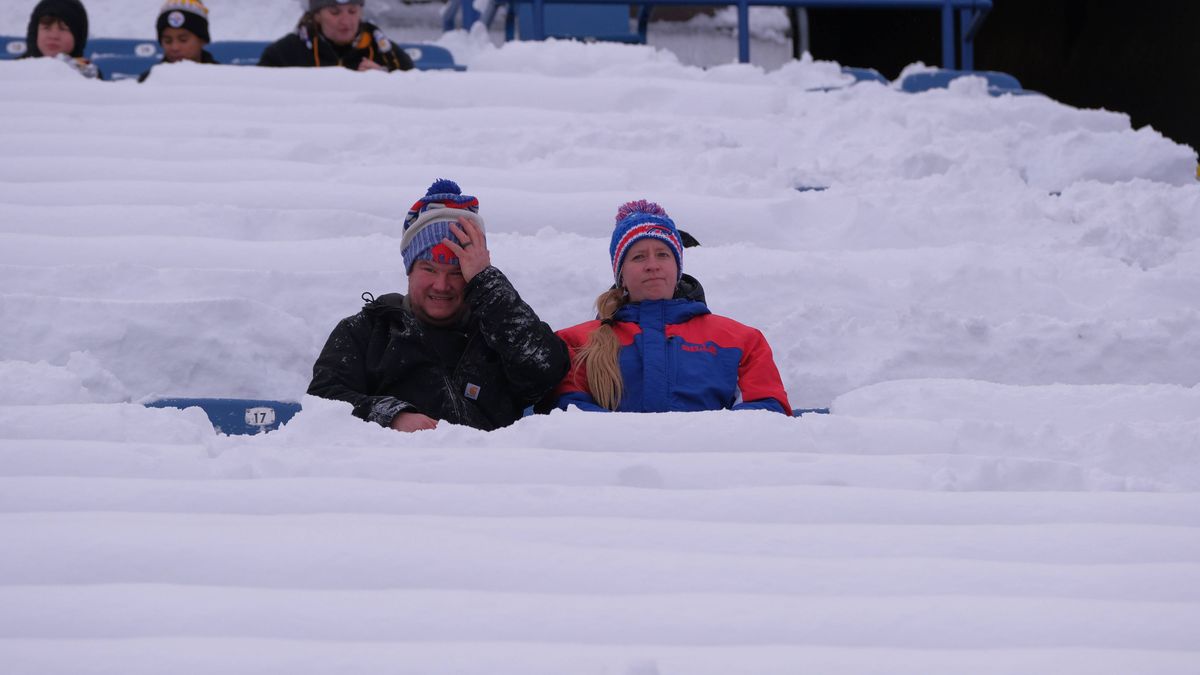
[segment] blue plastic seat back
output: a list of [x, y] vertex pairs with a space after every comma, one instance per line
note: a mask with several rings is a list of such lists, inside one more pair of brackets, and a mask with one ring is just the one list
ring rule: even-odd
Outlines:
[[[544, 6], [544, 29], [546, 37], [638, 43], [643, 42], [643, 36], [631, 29], [629, 6], [617, 4], [606, 5], [590, 4], [554, 4]], [[516, 3], [516, 17], [522, 39], [532, 34], [533, 12], [531, 3]], [[513, 9], [510, 4], [510, 16]]]
[[149, 57], [123, 56], [97, 57], [91, 61], [100, 71], [102, 80], [115, 81], [130, 79], [136, 79], [160, 62], [161, 58]]
[[11, 60], [19, 58], [24, 55], [26, 48], [26, 40], [22, 37], [0, 36], [0, 60]]
[[972, 76], [983, 77], [987, 81], [989, 93], [993, 95], [999, 95], [1005, 93], [1024, 93], [1020, 82], [1013, 76], [1006, 73], [991, 71], [967, 71], [943, 69], [941, 70], [911, 74], [901, 79], [901, 90], [910, 93], [918, 93], [939, 88], [946, 88], [951, 81], [966, 76]]
[[883, 75], [873, 68], [853, 67], [842, 67], [841, 71], [845, 74], [851, 75], [855, 78], [855, 82], [867, 82], [872, 81], [884, 84], [888, 84], [888, 80]]
[[447, 69], [461, 71], [466, 70], [465, 66], [456, 64], [450, 51], [440, 46], [420, 43], [396, 43], [395, 47], [403, 50], [413, 59], [415, 68], [421, 70], [440, 70]]
[[94, 62], [99, 58], [122, 57], [130, 57], [151, 58], [159, 62], [163, 56], [162, 48], [155, 40], [110, 38], [89, 38], [84, 53], [85, 57]]
[[270, 431], [289, 421], [302, 407], [296, 402], [254, 399], [200, 398], [165, 398], [146, 403], [145, 407], [183, 409], [200, 406], [208, 417], [216, 432], [231, 435], [251, 435]]
[[265, 41], [217, 41], [209, 44], [206, 48], [213, 56], [216, 61], [224, 65], [257, 65], [263, 52], [270, 43]]

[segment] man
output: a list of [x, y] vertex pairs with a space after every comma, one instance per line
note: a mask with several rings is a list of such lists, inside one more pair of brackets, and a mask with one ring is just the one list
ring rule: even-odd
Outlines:
[[375, 70], [391, 71], [412, 69], [413, 63], [407, 53], [395, 47], [377, 27], [361, 19], [365, 0], [308, 0], [309, 9], [301, 19], [295, 32], [285, 36], [265, 49], [258, 65], [273, 67], [311, 67], [340, 66], [358, 71]]
[[453, 181], [437, 180], [406, 215], [401, 246], [408, 279], [408, 295], [388, 294], [368, 301], [361, 312], [338, 323], [315, 364], [309, 394], [352, 403], [355, 416], [401, 431], [433, 429], [440, 420], [490, 430], [511, 424], [565, 376], [569, 363], [565, 345], [520, 297], [503, 273], [491, 264], [477, 198], [463, 194]]

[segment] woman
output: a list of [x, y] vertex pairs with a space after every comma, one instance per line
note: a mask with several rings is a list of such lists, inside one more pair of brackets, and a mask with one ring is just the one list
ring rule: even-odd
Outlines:
[[88, 18], [86, 10], [79, 0], [42, 0], [35, 7], [31, 15], [27, 30], [26, 53], [22, 58], [48, 57], [57, 58], [71, 65], [86, 77], [95, 78], [99, 76], [98, 69], [83, 56], [88, 36]]
[[[207, 64], [217, 64], [216, 60], [205, 48], [211, 41], [209, 30], [208, 10], [201, 0], [167, 0], [160, 10], [156, 25], [158, 40], [163, 50], [163, 59], [161, 63], [174, 63], [185, 61]], [[139, 82], [144, 81], [152, 70], [148, 70], [139, 77]]]
[[308, 0], [309, 9], [301, 19], [295, 32], [285, 36], [267, 47], [264, 51], [258, 65], [273, 67], [309, 67], [340, 66], [357, 71], [374, 70], [394, 71], [412, 69], [413, 63], [407, 53], [395, 47], [378, 28], [362, 19], [362, 11], [365, 0]]
[[558, 331], [571, 352], [572, 369], [555, 391], [557, 407], [602, 411], [657, 412], [729, 409], [767, 409], [790, 415], [791, 409], [769, 346], [760, 331], [709, 311], [698, 283], [682, 274], [683, 245], [675, 224], [659, 205], [642, 200], [621, 205], [609, 248], [616, 285], [596, 300], [598, 319]]

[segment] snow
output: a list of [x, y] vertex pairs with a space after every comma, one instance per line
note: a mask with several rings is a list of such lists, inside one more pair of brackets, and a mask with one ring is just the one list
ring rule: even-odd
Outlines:
[[[982, 79], [915, 96], [873, 83], [850, 86], [836, 65], [807, 59], [773, 70], [735, 63], [702, 70], [656, 48], [557, 42], [496, 45], [489, 34], [458, 32], [439, 38], [468, 72], [361, 73], [178, 65], [160, 69], [144, 84], [87, 82], [56, 61], [0, 62], [0, 490], [0, 660], [11, 673], [592, 673], [606, 675], [737, 673], [1197, 673], [1200, 665], [1200, 314], [1200, 196], [1195, 153], [1111, 111], [1074, 109], [1040, 96], [989, 97]], [[357, 421], [344, 404], [303, 396], [313, 360], [335, 322], [360, 307], [360, 293], [404, 290], [399, 248], [402, 213], [435, 177], [452, 177], [480, 199], [495, 263], [554, 328], [588, 319], [593, 298], [609, 284], [608, 236], [618, 203], [642, 197], [659, 201], [703, 246], [686, 251], [684, 269], [702, 281], [713, 310], [760, 328], [771, 344], [794, 406], [832, 408], [832, 414], [787, 418], [769, 412], [619, 415], [554, 412], [490, 433], [450, 425], [408, 436]], [[143, 408], [158, 396], [240, 396], [301, 400], [305, 409], [281, 430], [257, 437], [216, 436], [202, 411]], [[209, 3], [230, 39], [281, 35], [295, 20], [297, 2]], [[90, 1], [94, 34], [143, 35], [133, 3]], [[0, 32], [22, 34], [27, 8], [3, 7]]]

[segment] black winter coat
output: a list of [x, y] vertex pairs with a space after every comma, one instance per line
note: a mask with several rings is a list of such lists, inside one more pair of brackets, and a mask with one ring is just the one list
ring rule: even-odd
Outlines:
[[280, 67], [311, 67], [342, 66], [356, 71], [363, 59], [372, 60], [389, 71], [413, 69], [413, 61], [407, 53], [393, 45], [380, 29], [367, 22], [361, 22], [359, 33], [350, 45], [338, 46], [323, 36], [315, 24], [303, 22], [296, 30], [268, 46], [260, 57], [259, 66]]
[[470, 312], [457, 328], [435, 328], [416, 319], [402, 294], [388, 294], [370, 302], [357, 314], [342, 320], [332, 332], [314, 367], [308, 394], [352, 403], [354, 415], [387, 427], [398, 412], [419, 412], [438, 420], [490, 430], [509, 425], [521, 417], [524, 410], [553, 389], [568, 371], [569, 357], [565, 345], [524, 301], [501, 271], [489, 266], [466, 284], [466, 300]]

